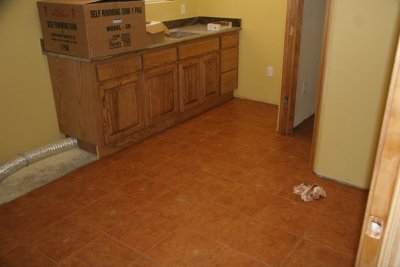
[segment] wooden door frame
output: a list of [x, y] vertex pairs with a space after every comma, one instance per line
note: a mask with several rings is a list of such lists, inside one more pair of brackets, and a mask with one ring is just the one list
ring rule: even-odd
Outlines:
[[285, 31], [284, 52], [282, 80], [281, 85], [281, 96], [279, 109], [278, 128], [278, 133], [285, 135], [289, 135], [293, 133], [294, 111], [296, 98], [296, 94], [300, 49], [304, 0], [288, 0], [287, 3], [286, 24]]
[[[293, 131], [295, 106], [297, 86], [298, 68], [300, 57], [300, 48], [302, 25], [302, 21], [304, 5], [304, 0], [288, 0], [287, 9], [284, 55], [281, 94], [278, 119], [278, 125], [277, 130], [279, 134], [286, 135], [291, 135]], [[316, 95], [316, 108], [314, 121], [310, 163], [312, 170], [314, 165], [320, 119], [321, 101], [323, 90], [325, 72], [327, 49], [331, 18], [331, 12], [332, 0], [326, 0], [326, 5], [324, 23], [324, 29], [322, 43], [319, 80]]]
[[[400, 154], [399, 152], [400, 142], [400, 43], [399, 42], [397, 50], [388, 97], [377, 153], [366, 210], [356, 262], [356, 266], [364, 267], [375, 266], [399, 266], [400, 262], [400, 219], [399, 211], [400, 209]], [[371, 216], [380, 219], [383, 225], [382, 237], [378, 239], [372, 237], [367, 234], [369, 228]]]

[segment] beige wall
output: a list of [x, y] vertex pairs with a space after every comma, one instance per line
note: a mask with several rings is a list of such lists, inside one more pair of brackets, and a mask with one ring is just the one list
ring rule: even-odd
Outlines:
[[25, 0], [23, 1], [3, 1], [0, 7], [0, 34], [1, 38], [0, 45], [1, 56], [0, 65], [0, 123], [1, 127], [0, 136], [0, 163], [13, 158], [19, 153], [48, 143], [63, 137], [58, 130], [57, 122], [46, 58], [42, 55], [39, 40], [41, 33], [35, 0]]
[[[286, 12], [286, 1], [282, 0], [255, 0], [247, 2], [236, 2], [229, 0], [199, 0], [199, 14], [203, 16], [228, 17], [241, 18], [243, 29], [240, 34], [239, 87], [235, 95], [255, 100], [276, 104], [279, 104], [282, 70], [285, 22]], [[267, 66], [274, 66], [274, 76], [270, 78], [267, 75]]]
[[[146, 19], [148, 20], [165, 21], [185, 18], [198, 16], [198, 2], [202, 0], [173, 0], [175, 1], [168, 2], [154, 3], [150, 3], [146, 4]], [[182, 15], [180, 12], [180, 8], [181, 4], [186, 4], [186, 14]]]
[[316, 103], [316, 97], [317, 87], [319, 83], [320, 69], [320, 65], [322, 46], [326, 6], [326, 0], [304, 0], [304, 9], [302, 31], [301, 38], [299, 66], [297, 86], [296, 97], [294, 120], [294, 127], [295, 127], [315, 113]]
[[394, 55], [394, 51], [399, 28], [399, 0], [378, 1], [374, 0], [333, 0], [333, 14], [327, 58], [326, 72], [317, 150], [315, 170], [319, 174], [362, 187], [369, 187], [371, 173], [385, 104]]
[[[0, 34], [1, 38], [0, 47], [2, 53], [0, 63], [0, 71], [1, 75], [0, 84], [0, 123], [1, 127], [0, 136], [0, 163], [13, 159], [18, 154], [41, 146], [64, 137], [58, 130], [57, 121], [46, 57], [42, 55], [40, 45], [41, 32], [36, 5], [36, 0], [25, 0], [21, 1], [0, 1]], [[197, 0], [178, 0], [168, 3], [150, 4], [146, 5], [147, 19], [158, 20], [166, 20], [196, 16], [198, 11]], [[184, 15], [180, 14], [180, 3], [186, 3], [188, 12]]]

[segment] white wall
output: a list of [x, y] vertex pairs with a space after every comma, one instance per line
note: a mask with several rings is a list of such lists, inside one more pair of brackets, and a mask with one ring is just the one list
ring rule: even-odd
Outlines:
[[316, 105], [316, 93], [319, 81], [320, 65], [325, 14], [326, 0], [305, 0], [304, 5], [303, 20], [300, 53], [300, 58], [297, 85], [296, 99], [294, 119], [294, 128], [304, 120], [308, 118], [315, 113]]

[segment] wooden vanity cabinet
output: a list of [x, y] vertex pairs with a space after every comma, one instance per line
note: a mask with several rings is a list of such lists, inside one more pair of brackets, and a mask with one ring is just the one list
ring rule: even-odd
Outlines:
[[221, 36], [221, 50], [220, 57], [221, 55], [221, 60], [220, 79], [221, 77], [220, 94], [222, 95], [233, 92], [234, 90], [238, 88], [238, 73], [239, 41], [239, 32], [234, 32]]
[[48, 58], [49, 67], [60, 130], [65, 134], [78, 139], [81, 147], [95, 153], [100, 157], [106, 156], [180, 123], [209, 109], [232, 99], [233, 90], [237, 88], [238, 32], [210, 36], [132, 53], [90, 61], [49, 53]]
[[179, 61], [180, 59], [179, 68], [180, 103], [180, 108], [181, 112], [189, 110], [215, 97], [219, 96], [219, 48], [220, 44], [218, 36], [213, 38], [200, 41], [194, 41], [188, 44], [182, 45], [178, 47]]
[[141, 77], [141, 74], [135, 73], [110, 81], [99, 84], [99, 89], [101, 108], [102, 120], [102, 124], [104, 127], [104, 135], [106, 144], [111, 143], [145, 128], [146, 124], [145, 117], [145, 104], [144, 90]]
[[142, 55], [144, 70], [145, 90], [147, 110], [147, 120], [149, 125], [155, 125], [174, 116], [179, 113], [179, 94], [177, 56], [177, 50], [175, 46], [171, 48], [163, 49], [146, 53]]

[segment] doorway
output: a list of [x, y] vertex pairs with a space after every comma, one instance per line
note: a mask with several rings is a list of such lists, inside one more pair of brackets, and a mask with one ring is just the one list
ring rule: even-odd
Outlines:
[[304, 121], [309, 124], [310, 120], [314, 121], [313, 126], [311, 154], [311, 166], [313, 166], [319, 119], [319, 106], [324, 72], [326, 44], [328, 33], [328, 28], [331, 0], [288, 0], [285, 39], [284, 57], [280, 109], [278, 117], [278, 132], [283, 135], [289, 135], [293, 134], [295, 127], [299, 125]]

